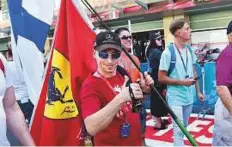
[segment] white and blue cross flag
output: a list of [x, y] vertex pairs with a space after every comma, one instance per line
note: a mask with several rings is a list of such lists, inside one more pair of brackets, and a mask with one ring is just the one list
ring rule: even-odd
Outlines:
[[11, 23], [11, 32], [12, 30], [11, 36], [12, 48], [14, 60], [19, 70], [19, 74], [23, 74], [26, 82], [29, 95], [30, 98], [33, 103], [36, 104], [38, 100], [42, 86], [44, 70], [44, 55], [43, 57], [45, 43], [53, 18], [53, 13], [55, 5], [55, 0], [8, 0], [8, 4]]

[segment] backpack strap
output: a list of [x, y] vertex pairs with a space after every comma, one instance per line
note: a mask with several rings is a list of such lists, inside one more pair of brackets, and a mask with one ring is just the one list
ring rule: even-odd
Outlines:
[[0, 60], [0, 70], [2, 70], [5, 76], [5, 70], [4, 65], [1, 59]]
[[169, 51], [171, 55], [171, 57], [170, 64], [168, 72], [168, 76], [171, 74], [175, 67], [176, 61], [176, 57], [175, 50], [173, 44], [174, 43], [170, 43], [168, 47]]

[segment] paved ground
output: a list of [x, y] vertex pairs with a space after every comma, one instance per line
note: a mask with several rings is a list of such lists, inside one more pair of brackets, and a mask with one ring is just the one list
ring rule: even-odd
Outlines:
[[[190, 123], [187, 129], [191, 132], [190, 133], [195, 139], [200, 146], [211, 146], [212, 139], [212, 135], [214, 122], [214, 116], [212, 115], [206, 115], [205, 119], [204, 120], [200, 119], [197, 119], [197, 115], [196, 114], [192, 114], [190, 119]], [[147, 112], [146, 130], [145, 139], [146, 145], [151, 146], [173, 146], [173, 140], [172, 136], [173, 132], [172, 124], [169, 124], [168, 128], [164, 130], [154, 130], [153, 127], [155, 123], [151, 118], [149, 111], [148, 109]], [[185, 144], [190, 146], [191, 145], [188, 141], [186, 137], [185, 139]], [[171, 123], [171, 118], [166, 117], [167, 120], [168, 118]]]

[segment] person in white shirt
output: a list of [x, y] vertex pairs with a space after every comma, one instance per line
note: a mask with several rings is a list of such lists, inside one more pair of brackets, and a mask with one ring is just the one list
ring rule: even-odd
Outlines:
[[[32, 115], [34, 106], [30, 100], [25, 80], [24, 79], [22, 72], [19, 71], [17, 66], [14, 61], [13, 58], [12, 50], [10, 46], [8, 46], [8, 49], [6, 53], [5, 52], [5, 56], [8, 62], [8, 68], [10, 71], [12, 76], [11, 79], [13, 87], [14, 87], [16, 99], [19, 106], [24, 115], [25, 118], [28, 125], [30, 124], [30, 120]], [[21, 145], [21, 144], [12, 133], [8, 128], [7, 133], [7, 137], [9, 141], [11, 146], [16, 146]]]
[[33, 140], [30, 134], [26, 122], [25, 124], [25, 119], [23, 114], [16, 101], [14, 89], [12, 84], [11, 79], [12, 76], [8, 67], [7, 62], [5, 58], [1, 53], [0, 55], [0, 59], [3, 66], [3, 70], [1, 67], [0, 72], [0, 131], [0, 146], [8, 146], [10, 145], [7, 139], [6, 135], [7, 125], [9, 129], [9, 130], [13, 132], [13, 133], [22, 144], [23, 145], [29, 145], [33, 146], [35, 145]]
[[22, 72], [19, 72], [18, 68], [13, 59], [12, 51], [10, 47], [9, 47], [6, 53], [5, 52], [5, 56], [8, 62], [8, 67], [12, 75], [12, 82], [15, 92], [16, 99], [23, 113], [27, 123], [29, 124], [33, 111], [34, 106], [32, 102], [30, 101], [28, 92], [26, 83], [23, 75]]

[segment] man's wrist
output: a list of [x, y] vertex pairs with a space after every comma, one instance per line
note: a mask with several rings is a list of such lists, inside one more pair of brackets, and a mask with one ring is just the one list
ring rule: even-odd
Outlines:
[[179, 84], [182, 85], [184, 85], [184, 81], [183, 80], [179, 80]]

